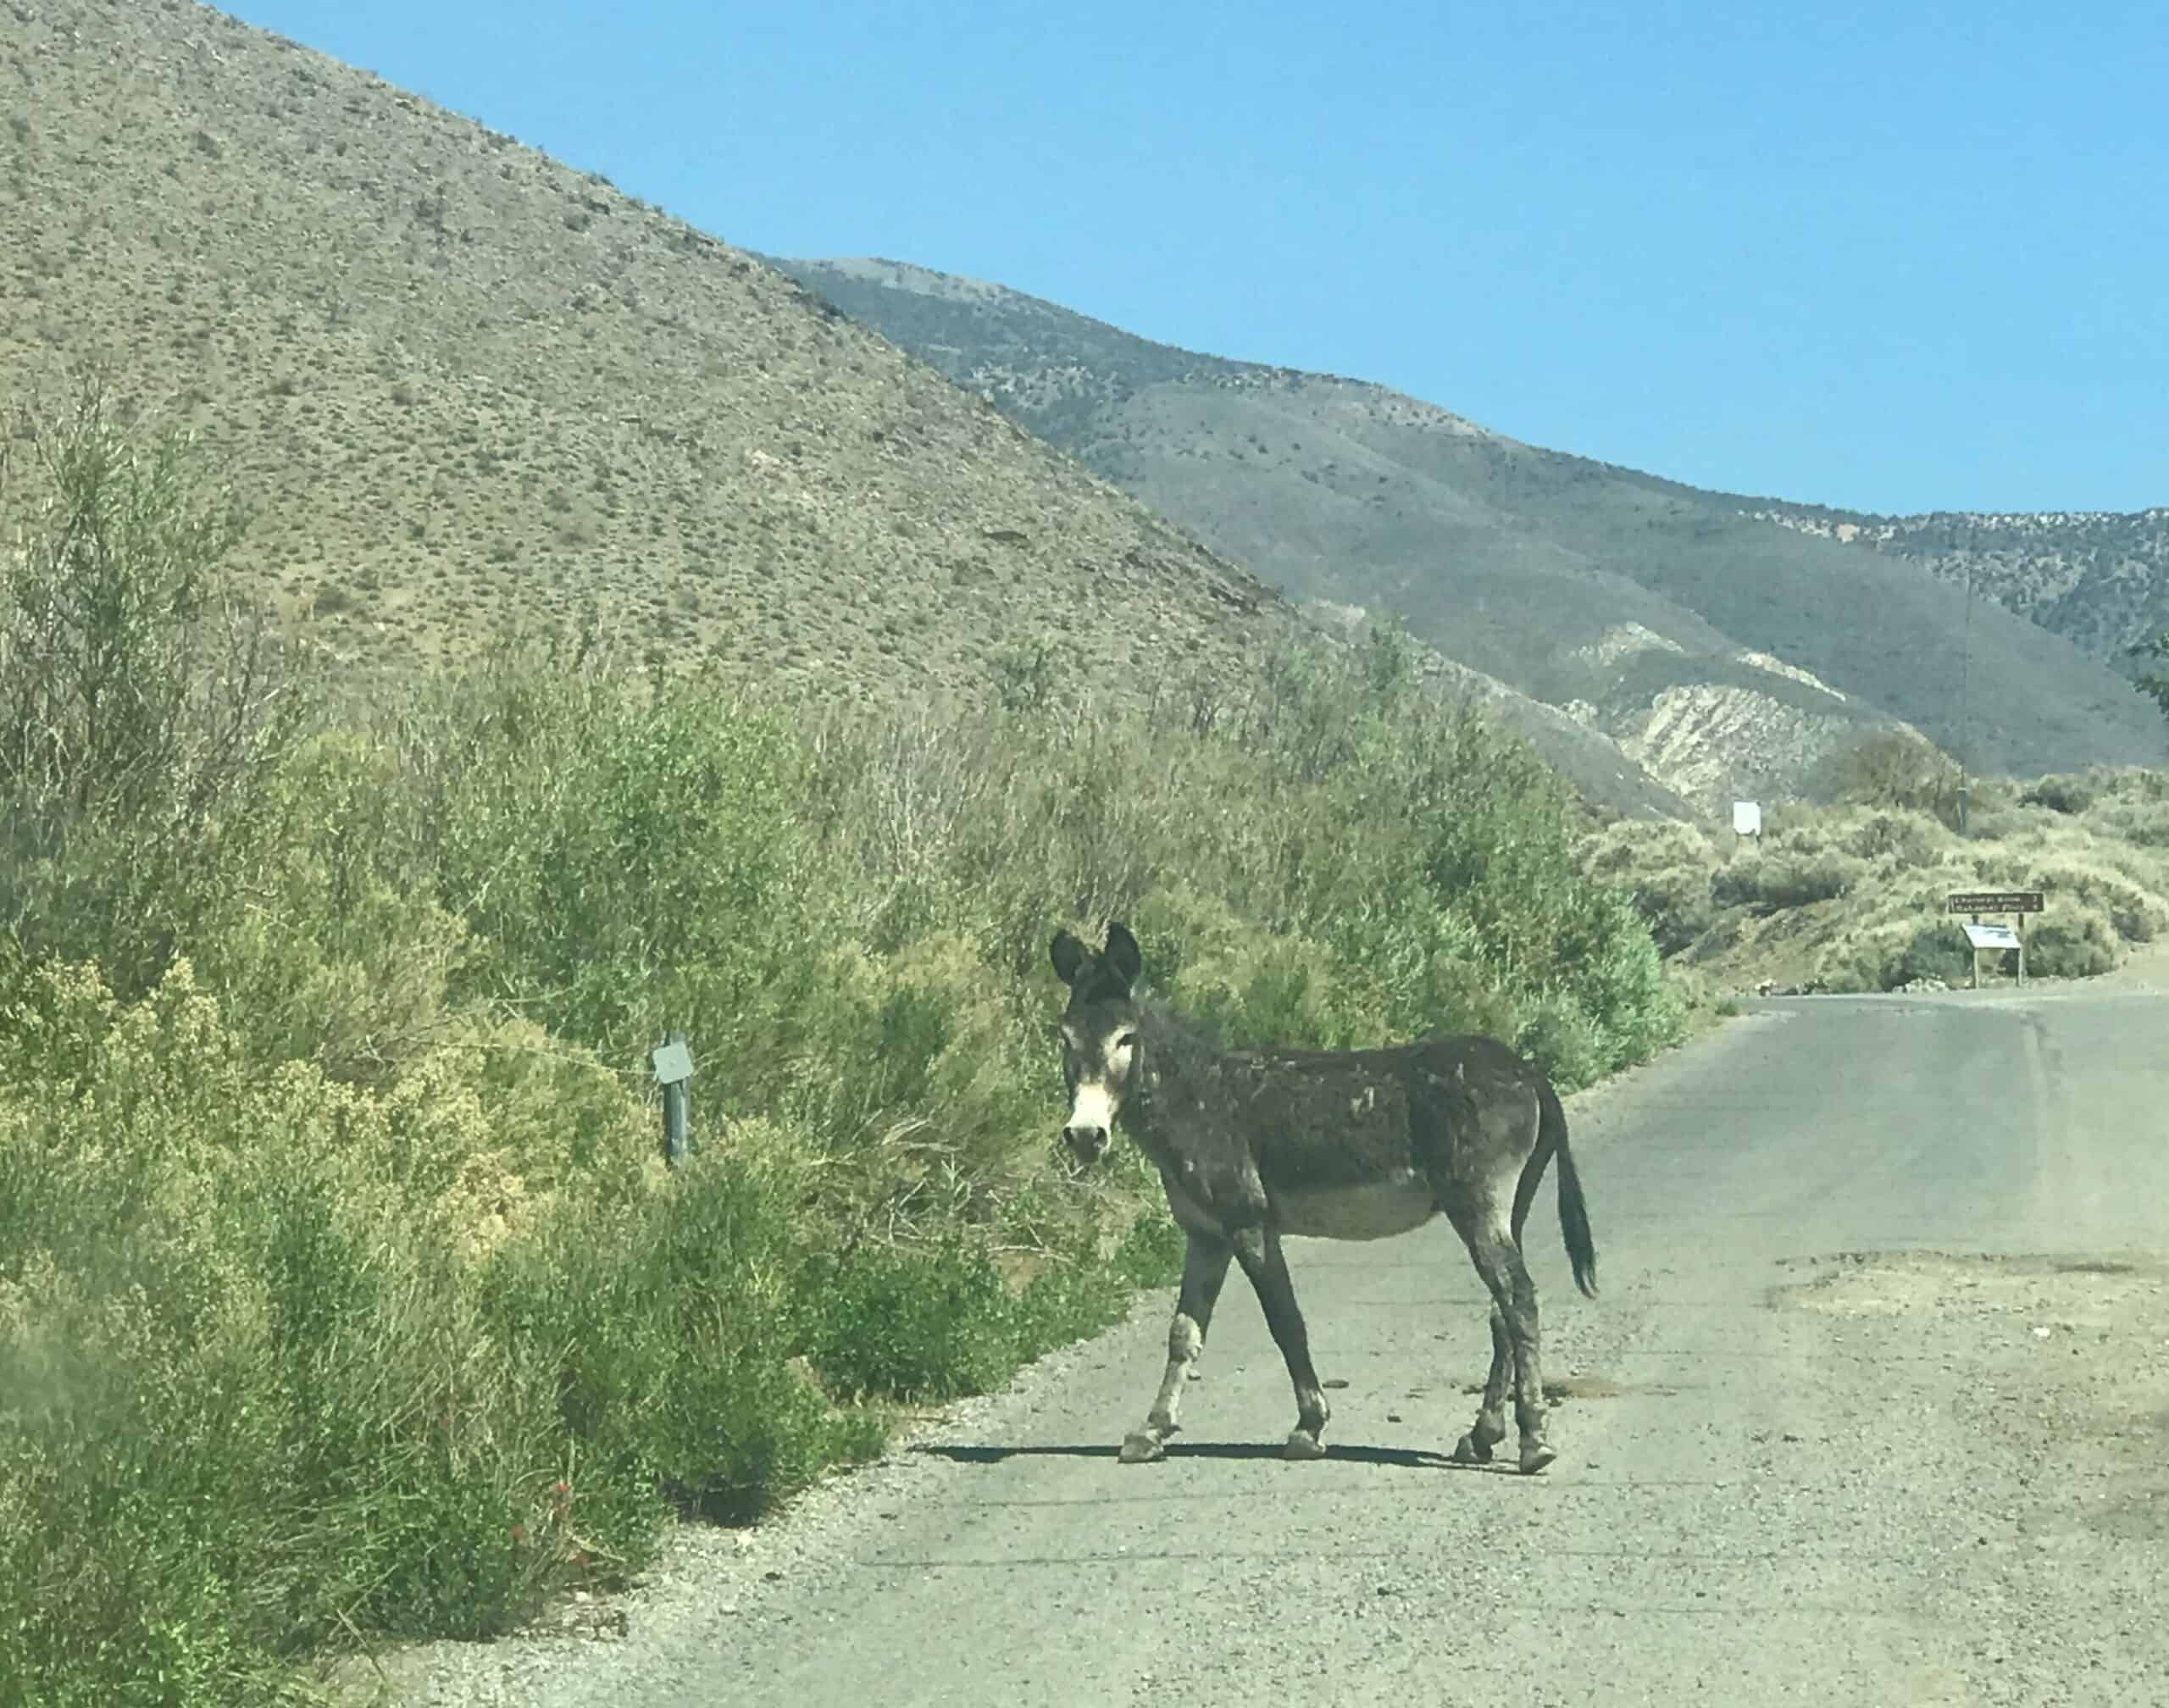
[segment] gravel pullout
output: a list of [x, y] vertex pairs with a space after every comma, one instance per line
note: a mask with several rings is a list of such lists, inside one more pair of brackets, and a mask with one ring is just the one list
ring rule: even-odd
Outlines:
[[874, 1467], [828, 1482], [751, 1533], [689, 1531], [631, 1596], [575, 1611], [608, 1634], [424, 1646], [381, 1663], [408, 1708], [674, 1708], [690, 1704], [1249, 1704], [1290, 1687], [1306, 1705], [1425, 1700], [1500, 1704], [2131, 1704], [2169, 1700], [2169, 1639], [2147, 1607], [2169, 1564], [2169, 1475], [2160, 1467], [2169, 1397], [2169, 1153], [2160, 1115], [2161, 997], [2072, 986], [2052, 991], [1777, 1001], [1671, 1057], [1568, 1103], [1600, 1255], [1600, 1299], [1580, 1300], [1567, 1278], [1548, 1185], [1528, 1241], [1543, 1301], [1558, 1462], [1538, 1478], [1448, 1466], [1489, 1351], [1474, 1273], [1444, 1227], [1369, 1246], [1291, 1241], [1290, 1262], [1335, 1410], [1322, 1462], [1279, 1461], [1293, 1399], [1252, 1295], [1232, 1280], [1168, 1460], [1122, 1467], [1113, 1448], [1147, 1404], [1162, 1360], [1168, 1299], [1154, 1293], [1117, 1330], [1042, 1360], [1002, 1394], [953, 1406]]

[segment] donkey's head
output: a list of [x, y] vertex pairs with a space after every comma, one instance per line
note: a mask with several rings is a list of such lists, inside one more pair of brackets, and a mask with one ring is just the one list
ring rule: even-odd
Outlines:
[[1071, 1105], [1062, 1136], [1086, 1164], [1099, 1159], [1109, 1145], [1113, 1121], [1138, 1070], [1140, 1015], [1132, 991], [1141, 968], [1141, 955], [1135, 940], [1121, 923], [1109, 925], [1105, 951], [1096, 954], [1066, 929], [1057, 932], [1051, 942], [1051, 957], [1057, 973], [1070, 988], [1071, 998], [1061, 1024], [1063, 1074]]

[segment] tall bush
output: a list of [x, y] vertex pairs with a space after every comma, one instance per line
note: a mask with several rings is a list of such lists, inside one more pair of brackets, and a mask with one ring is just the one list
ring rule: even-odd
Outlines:
[[[1111, 1320], [1133, 1285], [1171, 1278], [1180, 1246], [1134, 1154], [1081, 1177], [1059, 1151], [1046, 941], [1058, 924], [1131, 921], [1162, 990], [1241, 1040], [1360, 1045], [1448, 1029], [1495, 1031], [1537, 1053], [1569, 1090], [1675, 1038], [1681, 1007], [1628, 897], [1577, 868], [1556, 780], [1473, 709], [1434, 700], [1395, 631], [1263, 658], [1251, 690], [1136, 708], [1081, 704], [1046, 671], [979, 711], [817, 715], [714, 676], [660, 682], [593, 651], [506, 645], [463, 675], [381, 685], [366, 703], [335, 703], [286, 648], [223, 649], [247, 609], [217, 573], [233, 524], [175, 440], [136, 436], [87, 405], [53, 435], [0, 622], [0, 1675], [42, 1703], [253, 1704], [290, 1699], [295, 1656], [363, 1635], [491, 1634], [569, 1583], [624, 1582], [676, 1511], [741, 1521], [880, 1442], [894, 1406], [986, 1389], [1040, 1352]], [[645, 1052], [672, 1026], [692, 1037], [695, 1154], [674, 1173], [661, 1163]]]

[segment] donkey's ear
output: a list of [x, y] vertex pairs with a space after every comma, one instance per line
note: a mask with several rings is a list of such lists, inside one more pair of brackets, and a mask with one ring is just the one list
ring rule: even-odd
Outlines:
[[1052, 939], [1050, 948], [1051, 963], [1059, 979], [1066, 984], [1073, 984], [1080, 971], [1091, 959], [1090, 951], [1067, 928], [1058, 930]]
[[1134, 936], [1121, 922], [1111, 922], [1107, 930], [1105, 956], [1108, 967], [1122, 981], [1125, 988], [1134, 985], [1142, 969], [1141, 951]]

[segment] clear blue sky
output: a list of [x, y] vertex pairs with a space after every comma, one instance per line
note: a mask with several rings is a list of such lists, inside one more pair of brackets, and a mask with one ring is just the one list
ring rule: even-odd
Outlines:
[[2169, 10], [2156, 3], [1701, 0], [1590, 5], [1048, 4], [695, 3], [695, 0], [238, 0], [227, 8], [610, 179], [730, 242], [783, 256], [882, 255], [1005, 283], [1168, 343], [1384, 382], [1519, 438], [1718, 488], [1878, 510], [2143, 507], [2169, 503]]

